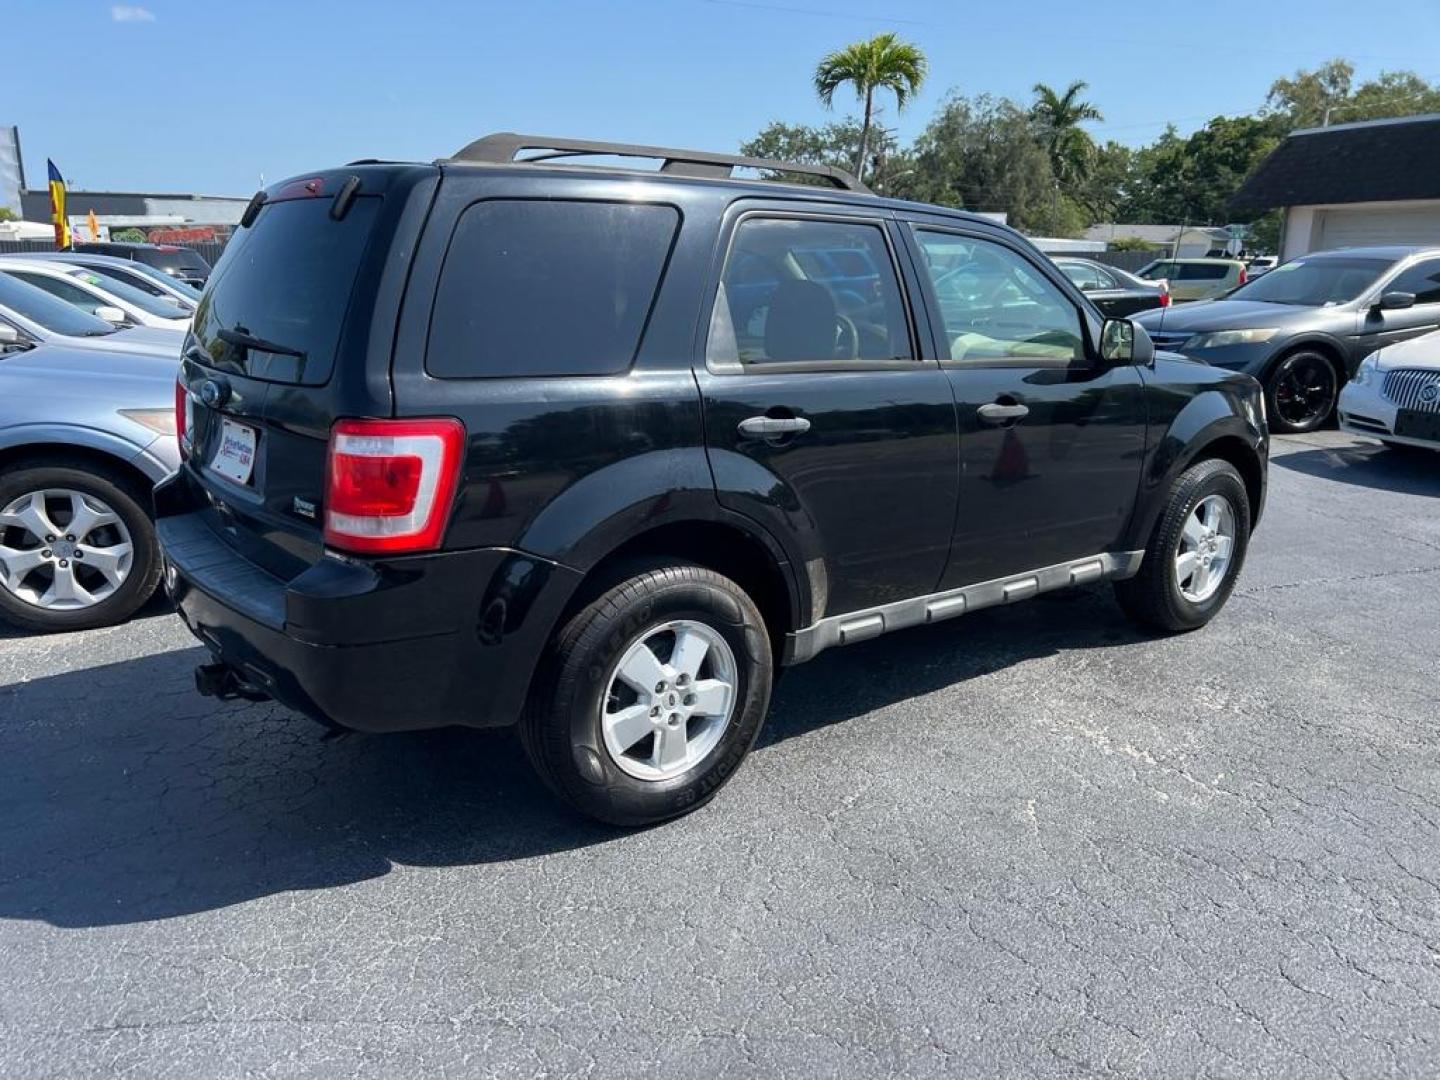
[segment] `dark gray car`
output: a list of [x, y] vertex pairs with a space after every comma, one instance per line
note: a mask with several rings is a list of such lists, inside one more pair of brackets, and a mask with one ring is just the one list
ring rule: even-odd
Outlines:
[[1440, 328], [1440, 248], [1395, 246], [1319, 252], [1295, 258], [1217, 300], [1148, 312], [1136, 318], [1159, 348], [1175, 351], [1216, 366], [1251, 374], [1264, 384], [1270, 427], [1279, 433], [1315, 430], [1332, 416], [1340, 389], [1366, 356], [1378, 348]]

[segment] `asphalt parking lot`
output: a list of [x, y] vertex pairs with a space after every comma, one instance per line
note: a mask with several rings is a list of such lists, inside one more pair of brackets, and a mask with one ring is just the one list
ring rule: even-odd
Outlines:
[[1333, 433], [1277, 441], [1268, 511], [1231, 606], [1204, 632], [1155, 640], [1132, 631], [1104, 589], [1055, 597], [829, 653], [785, 676], [768, 730], [746, 768], [711, 807], [672, 825], [629, 835], [574, 819], [538, 788], [509, 734], [453, 732], [339, 740], [271, 705], [214, 704], [193, 694], [189, 674], [202, 653], [159, 607], [127, 628], [37, 639], [0, 630], [0, 1075], [16, 1076], [822, 1075], [1435, 1076], [1440, 1059], [1440, 459], [1395, 455]]

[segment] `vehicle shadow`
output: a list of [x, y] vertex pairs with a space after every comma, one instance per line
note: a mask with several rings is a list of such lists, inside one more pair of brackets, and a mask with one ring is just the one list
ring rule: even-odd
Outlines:
[[1316, 449], [1274, 455], [1271, 459], [1272, 466], [1292, 470], [1310, 476], [1392, 492], [1399, 494], [1440, 497], [1440, 453], [1416, 449], [1394, 449], [1374, 444], [1359, 444], [1348, 446]]
[[[173, 615], [174, 608], [162, 588], [132, 616], [129, 622], [156, 617]], [[30, 630], [13, 625], [0, 617], [0, 641], [42, 636]]]
[[[322, 728], [273, 704], [217, 704], [194, 694], [191, 671], [205, 654], [197, 647], [0, 687], [0, 918], [42, 920], [61, 927], [111, 926], [208, 911], [283, 891], [328, 888], [384, 875], [395, 865], [472, 866], [621, 841], [626, 833], [579, 818], [553, 799], [534, 778], [511, 731], [450, 730], [390, 736], [328, 736]], [[829, 653], [789, 672], [777, 690], [773, 714], [757, 752], [770, 753], [784, 741], [1031, 657], [1138, 640], [1105, 591], [1091, 590], [991, 612]]]

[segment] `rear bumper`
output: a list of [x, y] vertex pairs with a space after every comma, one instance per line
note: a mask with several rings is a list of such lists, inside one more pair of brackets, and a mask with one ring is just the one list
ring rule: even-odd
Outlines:
[[372, 733], [456, 725], [483, 727], [514, 723], [523, 707], [533, 671], [562, 608], [580, 579], [576, 572], [518, 551], [483, 549], [374, 562], [327, 556], [292, 580], [283, 582], [246, 560], [215, 533], [201, 511], [165, 515], [162, 486], [157, 531], [163, 551], [166, 587], [184, 623], [218, 660], [280, 702], [322, 721]]

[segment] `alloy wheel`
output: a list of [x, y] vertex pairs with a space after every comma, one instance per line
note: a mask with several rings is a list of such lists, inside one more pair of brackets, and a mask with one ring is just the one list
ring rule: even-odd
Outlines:
[[1228, 499], [1217, 493], [1200, 500], [1189, 515], [1182, 531], [1174, 562], [1175, 581], [1183, 597], [1193, 603], [1201, 603], [1211, 598], [1224, 583], [1231, 563], [1236, 541], [1236, 515]]
[[1307, 429], [1323, 421], [1333, 407], [1336, 394], [1336, 375], [1334, 367], [1324, 358], [1312, 353], [1302, 353], [1284, 361], [1275, 376], [1274, 402], [1277, 415], [1285, 423], [1297, 429]]
[[134, 562], [134, 542], [122, 519], [111, 507], [95, 496], [70, 489], [54, 488], [25, 493], [0, 510], [0, 585], [24, 603], [50, 612], [88, 609], [108, 599], [125, 583]]
[[646, 630], [626, 648], [610, 674], [600, 716], [605, 747], [617, 767], [640, 780], [659, 781], [678, 776], [700, 763], [714, 750], [730, 724], [738, 696], [736, 660], [729, 643], [712, 627], [694, 620], [674, 620]]

